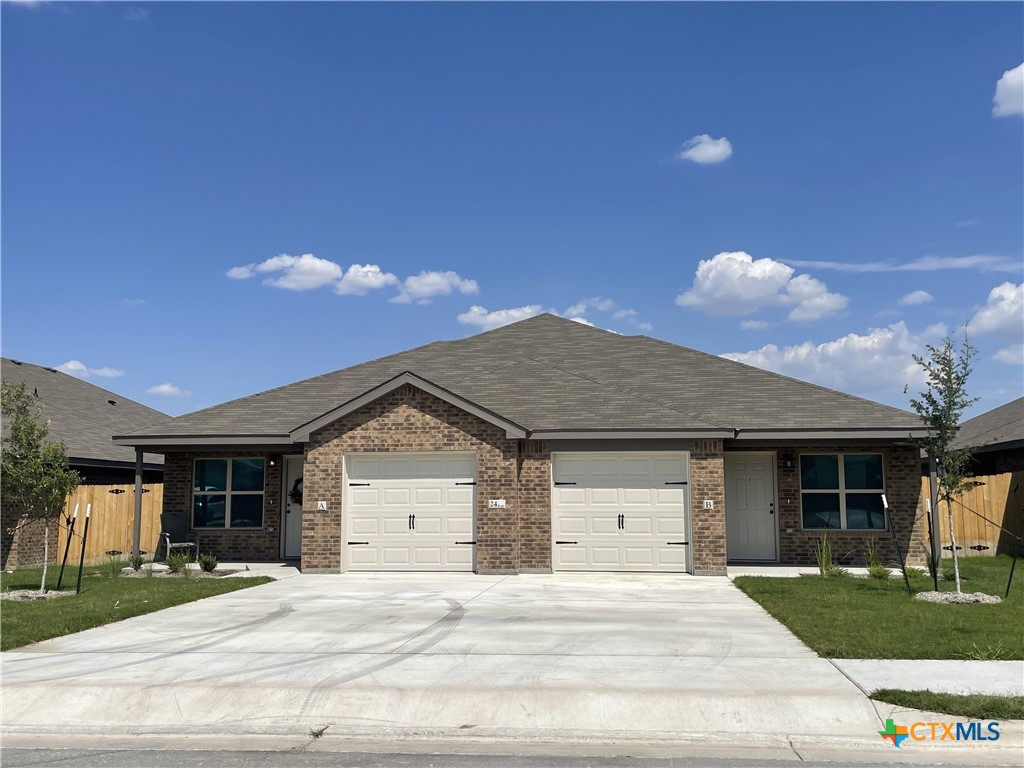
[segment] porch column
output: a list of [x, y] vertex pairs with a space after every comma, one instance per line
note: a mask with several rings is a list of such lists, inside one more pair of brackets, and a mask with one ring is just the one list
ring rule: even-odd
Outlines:
[[132, 553], [133, 556], [138, 556], [140, 552], [140, 547], [142, 516], [143, 486], [143, 449], [136, 446], [135, 479], [134, 518], [133, 522]]

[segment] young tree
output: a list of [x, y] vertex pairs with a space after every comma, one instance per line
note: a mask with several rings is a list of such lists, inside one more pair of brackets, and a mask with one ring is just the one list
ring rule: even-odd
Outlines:
[[81, 482], [80, 475], [68, 467], [66, 448], [63, 442], [47, 441], [49, 426], [38, 418], [42, 411], [24, 382], [13, 386], [4, 381], [0, 386], [0, 409], [6, 429], [0, 452], [0, 492], [6, 502], [16, 502], [30, 519], [42, 519], [44, 526], [44, 546], [43, 569], [40, 592], [45, 594], [47, 569], [49, 557], [49, 530], [51, 517], [64, 509], [66, 498]]
[[953, 516], [953, 497], [974, 486], [966, 475], [971, 456], [971, 447], [952, 449], [951, 445], [957, 436], [959, 423], [965, 410], [979, 399], [967, 394], [967, 382], [972, 371], [971, 361], [977, 354], [977, 349], [970, 344], [965, 333], [963, 343], [958, 350], [951, 337], [946, 337], [939, 347], [927, 345], [928, 358], [914, 354], [913, 359], [924, 371], [928, 388], [917, 398], [911, 398], [910, 405], [927, 422], [928, 432], [926, 437], [915, 439], [911, 442], [935, 460], [938, 470], [937, 482], [939, 501], [946, 503], [950, 534], [956, 591], [961, 593], [961, 585]]

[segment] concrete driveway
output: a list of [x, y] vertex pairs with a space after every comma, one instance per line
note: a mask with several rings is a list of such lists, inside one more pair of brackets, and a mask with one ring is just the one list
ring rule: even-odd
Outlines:
[[637, 575], [556, 575], [485, 576], [424, 574], [304, 575], [186, 605], [3, 654], [3, 725], [5, 733], [307, 735], [311, 728], [330, 725], [330, 735], [525, 738], [724, 742], [847, 737], [878, 744], [879, 719], [867, 698], [826, 660], [820, 659], [725, 579]]

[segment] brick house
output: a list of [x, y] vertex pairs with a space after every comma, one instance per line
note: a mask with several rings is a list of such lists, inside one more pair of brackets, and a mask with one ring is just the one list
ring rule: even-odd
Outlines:
[[[63, 441], [67, 448], [69, 466], [81, 475], [83, 485], [112, 485], [134, 482], [136, 453], [129, 447], [115, 445], [110, 441], [113, 435], [150, 426], [170, 418], [163, 413], [55, 369], [2, 357], [0, 361], [0, 375], [5, 383], [15, 386], [23, 382], [41, 407], [41, 416], [49, 425], [49, 440]], [[0, 501], [0, 567], [13, 569], [41, 565], [43, 560], [43, 521], [26, 517], [22, 508], [12, 500], [4, 499]], [[162, 477], [163, 457], [146, 453], [143, 464], [145, 483], [159, 483]], [[56, 558], [58, 546], [51, 545], [49, 555], [52, 563]]]
[[118, 438], [117, 444], [165, 454], [164, 517], [174, 516], [220, 559], [298, 559], [303, 571], [336, 573], [351, 570], [442, 570], [511, 573], [562, 571], [652, 571], [724, 574], [729, 562], [813, 564], [813, 543], [827, 530], [841, 559], [860, 563], [869, 541], [891, 560], [896, 556], [889, 525], [910, 561], [922, 562], [925, 554], [918, 453], [905, 440], [922, 432], [921, 420], [910, 413], [644, 336], [621, 336], [547, 314], [468, 338], [435, 343], [189, 414]]

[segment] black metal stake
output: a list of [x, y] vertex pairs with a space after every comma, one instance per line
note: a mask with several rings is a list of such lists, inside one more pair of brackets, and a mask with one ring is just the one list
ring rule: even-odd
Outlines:
[[928, 524], [929, 550], [929, 562], [931, 574], [933, 578], [934, 591], [939, 592], [937, 576], [939, 564], [939, 560], [935, 553], [940, 550], [935, 546], [934, 533], [932, 522], [931, 500], [928, 500], [927, 518]]
[[91, 503], [87, 507], [85, 518], [85, 524], [83, 532], [79, 564], [79, 570], [77, 578], [76, 590], [76, 594], [80, 594], [81, 590], [81, 584], [84, 567], [84, 562], [91, 508]]
[[1021, 556], [1021, 547], [1022, 539], [1018, 537], [1016, 551], [1011, 560], [1011, 567], [1005, 592], [1004, 599], [1008, 598], [1013, 576], [1014, 574], [1016, 560]]
[[66, 566], [73, 536], [75, 523], [77, 519], [77, 514], [79, 506], [77, 503], [72, 518], [65, 518], [68, 522], [68, 534], [63, 558], [56, 587], [58, 591], [61, 587], [62, 581]]

